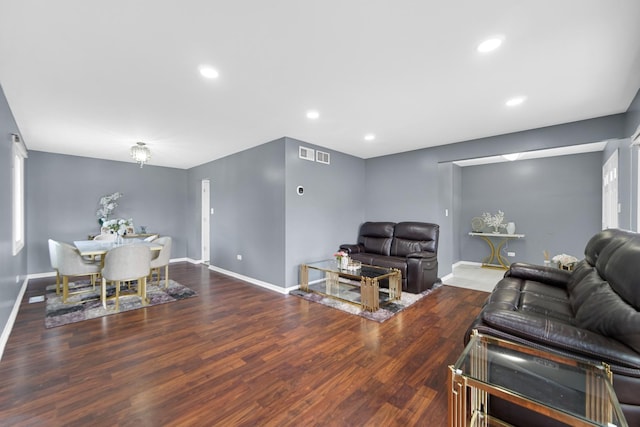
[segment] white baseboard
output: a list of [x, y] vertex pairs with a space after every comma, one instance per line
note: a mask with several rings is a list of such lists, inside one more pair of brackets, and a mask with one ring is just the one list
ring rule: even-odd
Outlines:
[[454, 278], [453, 273], [449, 273], [451, 274], [447, 274], [447, 275], [440, 278], [441, 282], [441, 283], [445, 283], [448, 280]]
[[0, 360], [2, 359], [3, 353], [19, 311], [20, 306], [26, 290], [29, 279], [28, 277], [24, 280], [10, 315], [2, 333], [0, 336]]
[[452, 268], [455, 268], [456, 266], [463, 265], [468, 265], [481, 267], [483, 264], [479, 262], [463, 261], [458, 261], [452, 265]]
[[55, 277], [56, 275], [55, 271], [53, 271], [49, 272], [37, 273], [28, 274], [27, 277], [29, 279], [35, 279], [49, 277]]
[[481, 267], [482, 263], [477, 262], [465, 261], [459, 261], [452, 264], [452, 273], [447, 274], [447, 275], [440, 278], [443, 284], [445, 281], [450, 279], [454, 277], [453, 272], [453, 271], [457, 266], [466, 265]]
[[231, 277], [233, 277], [250, 283], [282, 294], [288, 294], [291, 290], [298, 289], [300, 286], [296, 286], [285, 288], [266, 282], [230, 271], [211, 265], [210, 264], [209, 269]]

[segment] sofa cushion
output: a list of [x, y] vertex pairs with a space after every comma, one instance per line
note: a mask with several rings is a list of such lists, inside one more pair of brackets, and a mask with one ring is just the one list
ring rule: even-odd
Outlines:
[[582, 277], [582, 279], [575, 284], [570, 291], [569, 299], [574, 313], [577, 313], [584, 302], [595, 292], [602, 287], [608, 287], [609, 285], [600, 277], [595, 269], [591, 268], [590, 272]]
[[391, 247], [390, 254], [393, 256], [406, 257], [408, 254], [427, 251], [437, 253], [437, 246], [439, 231], [439, 226], [435, 224], [416, 222], [401, 222], [395, 225], [394, 238]]
[[407, 266], [406, 259], [398, 257], [377, 255], [370, 255], [371, 265], [389, 268], [394, 268], [400, 270], [403, 278], [407, 278]]
[[606, 247], [597, 262], [596, 267], [601, 276], [608, 282], [611, 287], [619, 296], [636, 310], [640, 309], [640, 294], [638, 284], [640, 277], [640, 237], [635, 237], [628, 240], [622, 245], [610, 249], [611, 244]]
[[600, 360], [610, 363], [614, 363], [618, 366], [627, 366], [633, 368], [640, 366], [640, 356], [629, 347], [614, 339], [578, 326], [570, 325], [564, 322], [531, 313], [496, 309], [481, 311], [481, 317], [484, 323], [494, 329], [489, 329], [477, 324], [477, 329], [482, 333], [491, 335], [492, 330], [499, 331], [528, 340], [534, 341], [561, 350], [573, 352], [584, 355], [595, 360]]
[[617, 229], [606, 229], [596, 234], [590, 239], [585, 248], [585, 259], [590, 265], [595, 266], [600, 254], [611, 242], [617, 238], [620, 243], [622, 243], [630, 238], [634, 233], [628, 231]]
[[523, 292], [521, 296], [521, 311], [526, 312], [533, 313], [544, 316], [551, 319], [556, 319], [571, 325], [575, 324], [573, 312], [567, 298], [563, 301], [558, 299], [532, 293]]
[[366, 222], [361, 226], [360, 230], [358, 243], [362, 245], [367, 253], [386, 255], [390, 254], [391, 245], [393, 237], [395, 223], [391, 222]]
[[576, 318], [579, 326], [583, 328], [615, 339], [625, 344], [633, 349], [637, 352], [640, 352], [640, 313], [628, 304], [609, 286], [601, 286], [587, 298], [577, 311]]

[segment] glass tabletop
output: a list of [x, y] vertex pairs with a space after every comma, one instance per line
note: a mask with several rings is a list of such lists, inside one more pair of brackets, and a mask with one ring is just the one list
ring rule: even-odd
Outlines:
[[627, 425], [611, 383], [608, 365], [585, 363], [494, 338], [475, 334], [454, 366], [457, 374], [512, 393], [541, 405], [561, 411], [575, 417], [598, 425], [611, 426], [623, 426]]
[[393, 270], [389, 268], [362, 264], [347, 268], [340, 268], [334, 258], [306, 264], [309, 268], [329, 272], [339, 273], [342, 275], [353, 276], [354, 278], [363, 277], [371, 277], [369, 278], [379, 277], [391, 274]]

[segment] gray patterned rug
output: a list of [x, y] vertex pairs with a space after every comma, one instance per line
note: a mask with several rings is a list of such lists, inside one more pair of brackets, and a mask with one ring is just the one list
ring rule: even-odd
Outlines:
[[[160, 286], [153, 284], [147, 284], [147, 296], [150, 301], [148, 305], [142, 305], [141, 299], [136, 295], [123, 296], [121, 291], [119, 310], [115, 312], [115, 300], [108, 300], [106, 311], [100, 301], [100, 283], [96, 284], [95, 291], [88, 280], [84, 281], [69, 282], [69, 292], [82, 292], [77, 294], [69, 296], [67, 303], [62, 303], [62, 294], [57, 295], [55, 291], [55, 283], [46, 287], [46, 307], [45, 328], [51, 328], [81, 321], [171, 302], [196, 296], [196, 292], [170, 279], [168, 289], [164, 287], [165, 280], [160, 280]], [[112, 285], [107, 287], [107, 296], [115, 295], [115, 287]], [[136, 283], [131, 286], [135, 289]]]
[[[402, 293], [400, 301], [395, 301], [382, 306], [375, 312], [369, 312], [356, 305], [344, 302], [315, 293], [311, 292], [307, 292], [297, 289], [290, 292], [290, 294], [300, 297], [306, 300], [314, 302], [343, 311], [347, 313], [357, 315], [367, 319], [376, 321], [381, 323], [385, 321], [414, 304], [418, 301], [430, 294], [436, 289], [441, 286], [441, 282], [438, 282], [430, 289], [419, 294], [414, 294], [406, 292]], [[381, 289], [382, 293], [389, 290]]]

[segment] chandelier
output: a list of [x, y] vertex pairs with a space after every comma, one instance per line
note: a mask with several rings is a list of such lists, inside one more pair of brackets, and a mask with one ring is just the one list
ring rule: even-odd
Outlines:
[[146, 147], [146, 144], [142, 142], [137, 142], [137, 145], [132, 146], [130, 152], [131, 156], [140, 166], [141, 169], [145, 163], [148, 162], [151, 156], [151, 153], [148, 147]]

